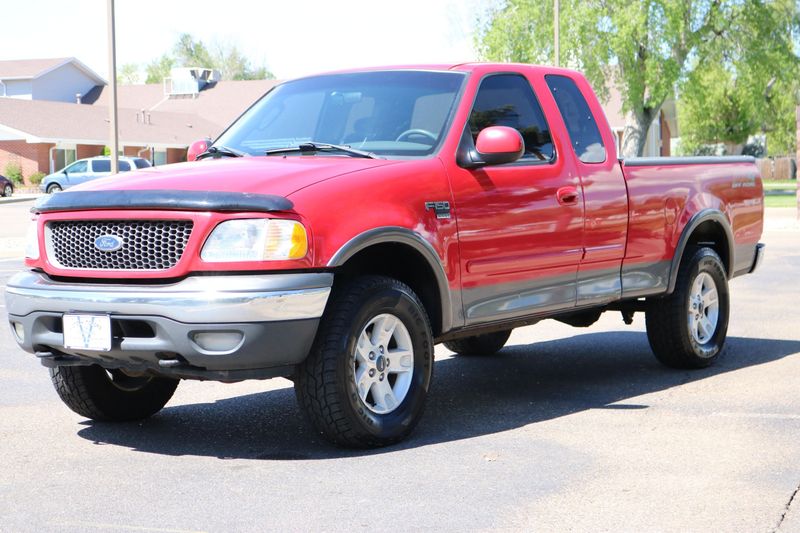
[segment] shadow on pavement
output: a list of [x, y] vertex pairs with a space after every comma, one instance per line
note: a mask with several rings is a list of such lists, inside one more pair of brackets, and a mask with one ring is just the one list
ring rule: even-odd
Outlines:
[[141, 452], [171, 455], [193, 455], [232, 459], [279, 460], [308, 460], [371, 455], [500, 432], [594, 408], [623, 409], [647, 409], [647, 405], [635, 404], [609, 405], [631, 398], [748, 367], [771, 362], [800, 352], [800, 341], [739, 338], [728, 338], [724, 354], [713, 368], [691, 371], [676, 371], [661, 366], [651, 354], [645, 335], [637, 332], [605, 332], [580, 335], [565, 339], [526, 345], [510, 345], [492, 357], [455, 357], [435, 363], [433, 386], [422, 421], [410, 438], [395, 446], [377, 450], [344, 450], [335, 448], [316, 435], [303, 418], [291, 388], [282, 389], [221, 400], [213, 403], [167, 407], [151, 419], [140, 423], [108, 424], [87, 422], [78, 435], [97, 444], [125, 446]]

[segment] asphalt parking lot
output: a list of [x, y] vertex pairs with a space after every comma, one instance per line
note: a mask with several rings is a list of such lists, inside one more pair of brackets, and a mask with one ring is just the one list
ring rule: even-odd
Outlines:
[[[725, 354], [714, 368], [690, 372], [665, 369], [650, 355], [641, 314], [627, 327], [616, 313], [608, 313], [590, 329], [576, 329], [550, 320], [515, 331], [506, 348], [493, 358], [452, 357], [441, 345], [437, 350], [433, 387], [424, 419], [412, 437], [400, 445], [375, 451], [350, 451], [333, 448], [313, 434], [300, 415], [289, 381], [280, 379], [233, 384], [183, 382], [172, 401], [157, 415], [142, 423], [104, 424], [88, 422], [62, 405], [36, 358], [20, 351], [3, 323], [0, 333], [0, 531], [216, 531], [505, 530], [522, 531], [800, 531], [800, 326], [800, 229], [793, 209], [773, 209], [768, 212], [765, 261], [758, 273], [731, 281], [732, 314]], [[1, 234], [0, 287], [20, 267], [16, 229]], [[0, 207], [0, 223], [8, 229], [6, 221], [31, 207], [24, 202]], [[0, 322], [5, 323], [5, 306], [0, 306]]]

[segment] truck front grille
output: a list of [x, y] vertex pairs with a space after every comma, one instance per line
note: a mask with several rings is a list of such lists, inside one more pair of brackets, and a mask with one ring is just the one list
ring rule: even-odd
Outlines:
[[[48, 257], [58, 268], [97, 270], [165, 270], [175, 266], [180, 260], [192, 231], [193, 221], [131, 220], [100, 220], [98, 221], [56, 221], [48, 223], [46, 233]], [[96, 244], [99, 238], [110, 236], [119, 240], [105, 239], [105, 242], [122, 242], [117, 250], [103, 251]]]

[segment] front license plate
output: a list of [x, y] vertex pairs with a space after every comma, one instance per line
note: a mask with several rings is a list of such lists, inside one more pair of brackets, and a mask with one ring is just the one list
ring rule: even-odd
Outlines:
[[112, 338], [111, 331], [111, 321], [109, 315], [63, 314], [63, 335], [65, 348], [101, 351], [110, 351]]

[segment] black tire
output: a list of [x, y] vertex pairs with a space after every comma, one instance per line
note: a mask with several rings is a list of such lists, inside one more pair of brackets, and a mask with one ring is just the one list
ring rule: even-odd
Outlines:
[[460, 355], [471, 356], [492, 355], [502, 349], [510, 336], [512, 330], [506, 330], [473, 336], [445, 342], [444, 345], [447, 349]]
[[67, 366], [51, 368], [50, 373], [52, 382], [61, 400], [72, 410], [82, 416], [98, 421], [129, 421], [147, 418], [162, 409], [176, 390], [179, 380], [160, 377], [130, 377], [118, 370], [107, 371], [96, 364], [89, 366]]
[[[657, 359], [668, 367], [686, 369], [707, 367], [717, 360], [722, 350], [726, 337], [730, 310], [728, 286], [725, 270], [720, 258], [714, 250], [706, 247], [687, 249], [681, 262], [674, 292], [666, 297], [649, 299], [646, 314], [646, 326], [649, 343]], [[694, 316], [707, 316], [708, 310], [702, 306], [693, 310], [692, 289], [699, 277], [708, 274], [713, 281], [717, 294], [718, 307], [716, 323], [711, 334], [703, 334], [707, 339], [692, 333], [690, 313], [698, 313]]]
[[6, 184], [3, 189], [3, 196], [6, 197], [11, 197], [13, 194], [13, 189], [12, 185], [8, 184]]
[[54, 183], [47, 186], [46, 192], [49, 194], [57, 193], [62, 191], [62, 187], [58, 184]]
[[[416, 295], [408, 286], [396, 280], [380, 276], [364, 276], [345, 283], [333, 292], [309, 356], [300, 367], [295, 377], [295, 390], [299, 402], [315, 429], [324, 437], [338, 446], [360, 448], [385, 446], [398, 442], [411, 433], [421, 417], [431, 382], [433, 366], [433, 343], [430, 324], [425, 309]], [[356, 383], [356, 349], [360, 335], [368, 330], [370, 323], [386, 313], [401, 322], [414, 353], [405, 360], [412, 369], [407, 391], [392, 410], [383, 414], [373, 411], [369, 404], [370, 392], [365, 399], [361, 398]], [[386, 384], [390, 384], [391, 371], [386, 363]], [[386, 358], [390, 356], [391, 340], [386, 345]], [[383, 367], [380, 367], [380, 377], [383, 382]]]

